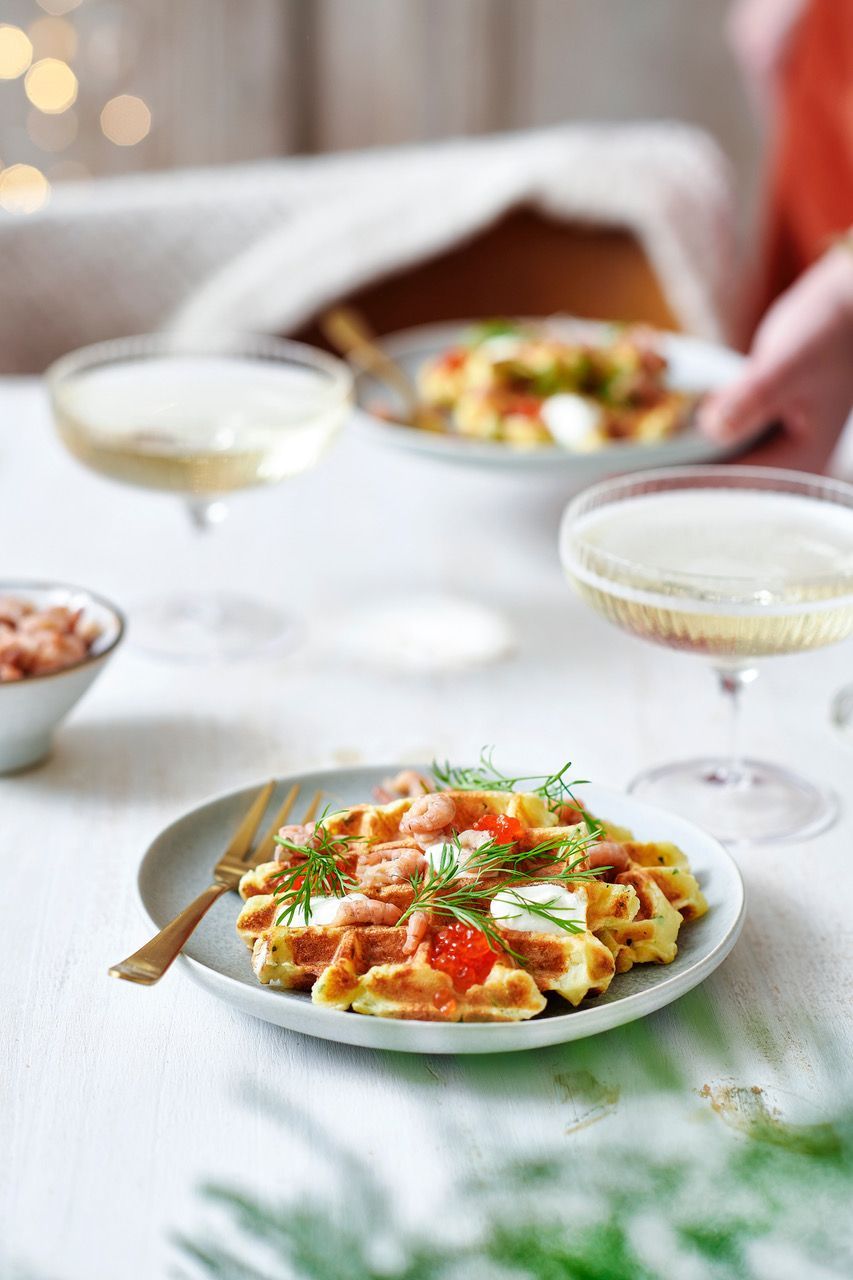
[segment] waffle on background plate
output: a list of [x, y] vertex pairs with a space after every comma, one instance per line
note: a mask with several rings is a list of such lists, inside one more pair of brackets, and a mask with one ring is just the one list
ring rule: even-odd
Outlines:
[[[532, 1018], [545, 1009], [549, 992], [575, 1006], [606, 991], [614, 977], [640, 963], [668, 964], [675, 958], [680, 925], [704, 914], [708, 906], [682, 852], [672, 843], [635, 843], [630, 832], [597, 819], [611, 868], [577, 883], [586, 918], [575, 933], [542, 926], [531, 916], [517, 930], [493, 920], [503, 946], [491, 947], [486, 957], [487, 974], [479, 981], [463, 980], [438, 957], [453, 921], [440, 910], [429, 913], [425, 935], [413, 947], [406, 924], [304, 923], [304, 914], [278, 925], [287, 904], [280, 891], [282, 862], [264, 863], [245, 875], [239, 887], [244, 900], [236, 930], [252, 950], [252, 967], [261, 984], [292, 990], [310, 991], [315, 1004], [368, 1015], [437, 1021], [514, 1021]], [[404, 910], [411, 905], [415, 889], [408, 878], [394, 881], [391, 860], [404, 852], [417, 860], [422, 847], [406, 828], [406, 815], [421, 795], [356, 806], [322, 819], [328, 841], [346, 836], [346, 843], [336, 846], [340, 862], [358, 882], [354, 889], [368, 899]], [[570, 805], [552, 806], [539, 794], [503, 791], [446, 791], [455, 808], [452, 825], [436, 837], [449, 840], [494, 816], [512, 819], [517, 848], [524, 851], [565, 836], [566, 846], [588, 854], [591, 847], [585, 817]], [[378, 885], [375, 872], [363, 886], [358, 871], [359, 851], [374, 850], [373, 865], [389, 852], [390, 882]], [[486, 912], [503, 882], [499, 872], [484, 878], [480, 908]], [[552, 884], [537, 859], [526, 885]]]

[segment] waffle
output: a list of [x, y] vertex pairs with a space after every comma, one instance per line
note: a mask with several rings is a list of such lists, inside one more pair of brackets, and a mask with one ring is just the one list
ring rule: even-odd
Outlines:
[[[316, 1004], [373, 1016], [442, 1021], [509, 1021], [530, 1019], [544, 1010], [550, 992], [576, 1007], [585, 999], [605, 993], [614, 977], [639, 963], [669, 963], [675, 956], [680, 925], [703, 914], [708, 907], [682, 853], [672, 844], [635, 843], [628, 831], [604, 824], [607, 839], [619, 844], [626, 869], [583, 883], [586, 899], [586, 930], [574, 933], [499, 928], [507, 950], [499, 952], [486, 978], [462, 991], [447, 972], [432, 963], [434, 936], [448, 920], [433, 918], [425, 937], [411, 954], [406, 953], [406, 925], [279, 923], [283, 908], [274, 895], [281, 863], [265, 863], [244, 875], [239, 891], [244, 900], [236, 930], [252, 951], [252, 968], [261, 983], [283, 989], [309, 991]], [[454, 829], [467, 831], [482, 816], [504, 814], [522, 823], [519, 849], [535, 848], [546, 837], [574, 834], [578, 824], [563, 826], [541, 797], [521, 792], [451, 792], [455, 805]], [[406, 841], [399, 825], [414, 801], [410, 797], [383, 805], [360, 805], [324, 820], [328, 834], [351, 837], [339, 855], [351, 873], [359, 851], [377, 843]], [[361, 891], [370, 898], [404, 910], [412, 903], [412, 884], [398, 883]], [[489, 887], [500, 888], [500, 873]]]

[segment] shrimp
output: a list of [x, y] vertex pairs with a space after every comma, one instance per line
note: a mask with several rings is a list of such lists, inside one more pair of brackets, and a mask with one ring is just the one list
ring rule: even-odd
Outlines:
[[40, 610], [27, 602], [0, 596], [0, 677], [3, 681], [47, 674], [75, 665], [83, 660], [100, 632], [99, 627], [81, 621], [81, 611], [58, 606]]
[[364, 888], [378, 889], [388, 885], [405, 883], [425, 868], [425, 857], [420, 849], [408, 847], [395, 850], [395, 855], [384, 860], [365, 867], [363, 871], [359, 867], [359, 882]]
[[59, 670], [78, 663], [87, 655], [87, 645], [77, 635], [47, 629], [43, 631], [32, 631], [25, 638], [34, 642], [34, 652], [31, 657], [29, 665], [30, 674], [37, 675]]
[[336, 927], [346, 925], [395, 925], [402, 913], [402, 909], [396, 905], [369, 898], [360, 893], [351, 893], [342, 898], [337, 912], [331, 924]]
[[18, 623], [19, 630], [23, 632], [50, 632], [58, 634], [72, 634], [80, 617], [81, 610], [73, 611], [61, 606], [56, 606], [36, 612], [32, 612], [21, 617]]
[[419, 797], [429, 792], [430, 788], [428, 780], [412, 768], [400, 772], [392, 778], [385, 779], [374, 791], [374, 797], [380, 803], [389, 803], [399, 798]]
[[429, 915], [422, 911], [416, 911], [409, 917], [406, 936], [403, 947], [404, 954], [409, 955], [413, 954], [421, 944], [427, 932], [429, 924]]
[[[22, 644], [18, 635], [14, 629], [7, 627], [0, 623], [0, 661], [9, 666], [22, 667], [28, 652], [28, 647]], [[17, 675], [22, 675], [24, 671], [20, 670]]]
[[0, 596], [0, 622], [7, 623], [14, 627], [25, 617], [35, 611], [35, 606], [26, 601], [6, 596]]
[[412, 835], [418, 843], [431, 843], [438, 834], [452, 823], [456, 813], [456, 804], [452, 797], [444, 793], [438, 792], [425, 795], [415, 800], [400, 822], [400, 833]]
[[590, 870], [606, 868], [603, 878], [607, 880], [615, 879], [616, 875], [627, 872], [630, 866], [630, 857], [624, 847], [614, 841], [603, 841], [591, 847], [585, 860]]
[[366, 844], [361, 848], [358, 857], [358, 864], [360, 869], [402, 856], [403, 854], [416, 847], [411, 839], [385, 842], [376, 845]]
[[[308, 845], [312, 838], [315, 830], [316, 823], [310, 822], [306, 824], [290, 824], [281, 827], [277, 834], [281, 839], [287, 840], [294, 844], [303, 845]], [[294, 860], [298, 860], [299, 856], [295, 851], [282, 844], [277, 844], [276, 861], [284, 863], [292, 864]]]

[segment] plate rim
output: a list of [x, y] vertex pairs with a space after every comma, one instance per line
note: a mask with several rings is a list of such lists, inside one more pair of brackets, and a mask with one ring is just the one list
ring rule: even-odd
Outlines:
[[[649, 816], [686, 824], [707, 840], [732, 876], [737, 895], [732, 904], [737, 910], [727, 929], [707, 953], [699, 956], [683, 971], [664, 976], [651, 987], [586, 1009], [569, 1009], [545, 1019], [487, 1023], [483, 1022], [448, 1023], [409, 1019], [377, 1018], [315, 1005], [302, 994], [292, 1007], [297, 1023], [309, 1022], [310, 1028], [266, 1016], [260, 1011], [270, 998], [287, 999], [288, 992], [249, 984], [182, 953], [177, 960], [195, 983], [225, 1002], [273, 1025], [343, 1045], [390, 1051], [447, 1054], [521, 1051], [582, 1039], [647, 1016], [675, 1001], [709, 977], [727, 958], [740, 936], [746, 916], [746, 892], [742, 874], [734, 857], [718, 839], [689, 819], [631, 797], [629, 793], [601, 783], [589, 783], [598, 790], [628, 801]], [[211, 795], [166, 824], [150, 842], [138, 865], [135, 893], [147, 920], [157, 928], [163, 927], [147, 907], [143, 885], [148, 858], [176, 826], [213, 805], [256, 791], [259, 784], [251, 784]], [[277, 789], [324, 774], [348, 778], [370, 772], [386, 775], [403, 766], [396, 764], [317, 768], [275, 778]], [[376, 1038], [395, 1037], [402, 1043], [371, 1043]], [[341, 1036], [336, 1031], [349, 1027], [352, 1033]], [[370, 1033], [377, 1023], [383, 1030]]]

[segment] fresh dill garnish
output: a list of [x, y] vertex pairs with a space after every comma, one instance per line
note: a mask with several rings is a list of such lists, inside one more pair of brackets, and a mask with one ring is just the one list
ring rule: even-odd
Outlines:
[[519, 782], [539, 780], [537, 778], [513, 777], [502, 774], [493, 763], [494, 748], [484, 747], [481, 751], [479, 764], [472, 767], [452, 766], [448, 760], [443, 763], [433, 761], [432, 773], [439, 790], [480, 791], [515, 791]]
[[567, 781], [566, 776], [571, 767], [571, 762], [567, 762], [557, 771], [549, 775], [526, 775], [510, 776], [501, 772], [493, 762], [494, 747], [484, 747], [481, 751], [479, 763], [473, 767], [453, 766], [448, 762], [433, 761], [432, 772], [438, 790], [481, 791], [498, 791], [513, 792], [519, 789], [526, 790], [541, 797], [555, 814], [563, 805], [570, 805], [577, 809], [589, 831], [594, 832], [600, 838], [603, 828], [590, 817], [574, 797], [572, 787], [583, 784], [584, 780]]
[[460, 873], [459, 846], [447, 842], [443, 847], [438, 865], [429, 868], [426, 872], [409, 877], [413, 893], [412, 901], [397, 922], [400, 926], [415, 913], [420, 911], [461, 923], [477, 930], [485, 936], [492, 950], [502, 950], [521, 964], [523, 959], [511, 949], [500, 933], [492, 917], [482, 904], [487, 895], [477, 881], [457, 882]]
[[[512, 892], [523, 884], [546, 883], [557, 888], [597, 878], [607, 868], [579, 869], [591, 838], [561, 834], [544, 841], [529, 850], [519, 851], [514, 844], [498, 844], [492, 840], [471, 851], [463, 850], [457, 835], [444, 843], [437, 866], [409, 878], [414, 896], [397, 923], [402, 924], [416, 912], [421, 911], [465, 924], [482, 932], [492, 949], [501, 950], [521, 964], [524, 959], [510, 947], [489, 909], [489, 904], [497, 892]], [[519, 897], [518, 902], [524, 909], [572, 934], [584, 932], [586, 927], [547, 908], [555, 904], [531, 903]], [[522, 865], [547, 854], [558, 855], [564, 850], [573, 855], [564, 868], [537, 877], [536, 871]], [[483, 878], [494, 874], [500, 875], [500, 883], [490, 888], [484, 887]]]
[[519, 849], [515, 842], [504, 845], [489, 841], [467, 854], [463, 868], [466, 873], [478, 875], [501, 874], [505, 880], [528, 881], [537, 877], [537, 871], [528, 865], [550, 854], [553, 862], [564, 861], [567, 865], [559, 870], [541, 873], [541, 878], [560, 883], [596, 879], [605, 868], [580, 869], [590, 846], [598, 838], [590, 833], [573, 833], [568, 835], [561, 830], [527, 850]]
[[275, 884], [274, 895], [278, 912], [275, 919], [275, 925], [290, 925], [301, 911], [307, 927], [311, 914], [311, 899], [316, 896], [343, 896], [357, 887], [356, 881], [341, 867], [339, 859], [351, 842], [366, 843], [365, 837], [330, 833], [326, 824], [335, 815], [326, 810], [321, 814], [308, 841], [302, 844], [278, 835], [274, 837], [275, 843], [299, 855], [299, 860], [274, 875], [272, 879]]

